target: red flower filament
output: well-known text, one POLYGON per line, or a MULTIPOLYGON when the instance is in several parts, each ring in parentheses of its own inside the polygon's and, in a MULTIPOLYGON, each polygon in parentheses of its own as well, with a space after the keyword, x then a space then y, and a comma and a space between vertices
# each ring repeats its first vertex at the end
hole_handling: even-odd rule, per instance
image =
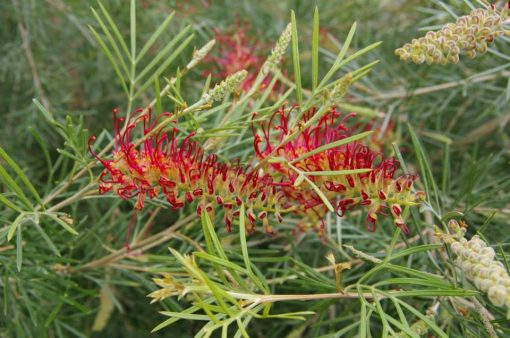
MULTIPOLYGON (((395 224, 407 234, 409 230, 403 220, 401 206, 416 206, 424 196, 422 192, 413 192, 412 187, 416 176, 406 175, 394 178, 399 162, 393 158, 384 159, 380 153, 376 153, 366 146, 356 141, 319 152, 298 161, 294 161, 293 165, 304 172, 338 171, 352 169, 372 169, 368 172, 348 175, 314 175, 309 177, 321 190, 330 201, 340 200, 336 203, 336 213, 341 216, 358 205, 367 208, 366 226, 369 231, 375 231, 378 215, 385 209, 389 209, 395 224)), ((325 145, 352 136, 345 124, 347 119, 355 115, 351 113, 342 118, 335 108, 330 108, 318 121, 316 125, 303 129, 298 136, 283 146, 278 146, 293 132, 289 127, 289 119, 294 106, 288 111, 283 106, 271 116, 267 123, 259 122, 263 137, 253 127, 255 151, 260 161, 272 153, 291 162, 306 153, 325 145), (277 136, 271 135, 276 131, 277 136)), ((311 189, 295 189, 294 184, 299 175, 282 163, 270 163, 269 169, 289 178, 289 182, 283 189, 289 201, 298 201, 301 205, 301 212, 320 220, 326 211, 323 200, 311 189)), ((304 126, 314 115, 317 109, 313 108, 304 114, 303 118, 295 125, 304 126)))
MULTIPOLYGON (((268 211, 278 213, 278 208, 285 196, 277 192, 271 177, 267 174, 262 175, 248 167, 243 167, 238 163, 228 164, 219 162, 215 154, 206 155, 197 142, 192 140, 194 132, 179 140, 179 132, 175 127, 170 133, 154 132, 156 125, 161 118, 171 118, 169 113, 162 114, 152 121, 150 113, 143 113, 143 109, 138 109, 122 131, 120 126, 124 118, 117 117, 118 111, 114 109, 114 129, 115 149, 111 160, 101 159, 95 154, 90 146, 96 137, 91 137, 89 141, 89 150, 105 168, 100 175, 100 194, 112 191, 124 200, 136 198, 135 210, 143 209, 146 196, 151 199, 163 194, 170 205, 176 209, 184 207, 186 203, 197 201, 197 213, 201 215, 202 209, 212 214, 217 206, 224 208, 224 218, 227 230, 231 230, 232 218, 239 216, 241 203, 246 205, 247 227, 248 232, 253 231, 257 220, 261 221, 267 233, 274 233, 267 216, 268 211), (133 133, 138 126, 142 127, 142 142, 138 147, 132 140, 133 133)), ((281 220, 278 215, 277 220, 281 220)))

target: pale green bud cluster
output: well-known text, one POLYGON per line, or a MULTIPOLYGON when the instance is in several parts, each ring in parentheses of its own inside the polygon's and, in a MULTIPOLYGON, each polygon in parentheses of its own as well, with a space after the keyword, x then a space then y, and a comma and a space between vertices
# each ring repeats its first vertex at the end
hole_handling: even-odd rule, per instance
POLYGON ((503 27, 503 22, 508 16, 508 8, 506 5, 503 10, 498 11, 494 8, 479 8, 474 10, 468 15, 458 18, 457 23, 448 23, 439 31, 428 31, 425 36, 413 40, 402 47, 395 50, 395 54, 405 61, 410 61, 417 64, 421 64, 425 62, 428 64, 440 64, 457 63, 459 60, 459 53, 464 52, 469 58, 473 58, 478 54, 484 54, 488 48, 488 44, 492 43, 498 36, 506 33, 503 27))
POLYGON ((193 52, 192 60, 190 62, 187 66, 188 69, 192 68, 202 60, 210 51, 213 47, 216 42, 213 38, 213 40, 211 40, 207 43, 201 48, 193 52))
POLYGON ((224 80, 218 84, 216 84, 214 88, 210 90, 202 96, 202 100, 208 103, 212 103, 214 101, 220 101, 228 94, 236 91, 240 88, 241 84, 247 76, 247 70, 242 70, 229 76, 224 80))
POLYGON ((488 298, 494 305, 502 307, 504 306, 509 309, 508 316, 510 316, 510 277, 503 264, 496 260, 496 254, 493 248, 489 247, 479 236, 475 235, 469 241, 465 238, 458 235, 465 232, 465 228, 460 227, 456 221, 450 221, 449 226, 457 235, 449 237, 443 237, 444 240, 449 243, 452 251, 456 256, 455 264, 463 271, 468 279, 473 282, 478 289, 487 294, 488 298))
POLYGON ((329 97, 329 104, 335 105, 336 104, 340 102, 343 97, 344 97, 353 81, 353 78, 352 73, 348 73, 342 77, 335 85, 332 90, 329 97))
POLYGON ((290 22, 280 36, 279 40, 273 49, 271 54, 265 62, 261 70, 264 76, 268 73, 273 69, 278 66, 284 55, 290 43, 291 39, 291 25, 290 22))

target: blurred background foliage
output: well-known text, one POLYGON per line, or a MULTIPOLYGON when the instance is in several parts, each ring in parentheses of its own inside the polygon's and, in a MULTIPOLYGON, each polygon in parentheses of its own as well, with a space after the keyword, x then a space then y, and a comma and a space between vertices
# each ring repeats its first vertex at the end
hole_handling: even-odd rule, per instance
MULTIPOLYGON (((428 154, 434 178, 440 189, 440 203, 444 212, 455 210, 464 213, 472 232, 491 218, 482 232, 490 243, 503 243, 502 248, 508 253, 510 201, 509 138, 510 102, 510 46, 508 37, 498 40, 487 55, 471 60, 463 59, 458 65, 438 66, 404 64, 393 55, 394 49, 431 29, 436 29, 480 4, 466 1, 373 0, 353 1, 207 1, 177 1, 139 0, 137 4, 137 39, 143 44, 171 11, 176 10, 176 17, 148 54, 155 55, 176 33, 189 24, 196 35, 190 46, 199 47, 214 37, 214 30, 225 31, 236 25, 245 25, 252 36, 271 47, 289 21, 290 11, 295 9, 299 29, 303 82, 307 88, 311 82, 311 26, 314 7, 319 5, 321 26, 320 41, 321 75, 329 69, 352 23, 356 21, 359 25, 350 49, 358 50, 378 40, 383 44, 345 69, 380 59, 374 71, 351 88, 345 101, 380 113, 375 125, 391 122, 394 129, 393 141, 398 144, 411 171, 419 172, 405 123, 410 123, 417 132, 428 154)), ((87 26, 98 27, 89 6, 97 7, 94 2, 53 0, 5 0, 0 2, 0 145, 12 156, 42 196, 65 179, 73 166, 72 160, 61 157, 58 149, 66 149, 64 141, 32 102, 34 97, 61 122, 69 115, 75 127, 82 121, 83 128, 96 135, 111 128, 111 108, 126 109, 125 96, 113 70, 87 26)), ((18 294, 5 291, 0 322, 0 336, 45 336, 143 337, 162 320, 156 309, 183 309, 174 299, 160 305, 149 305, 146 295, 155 288, 151 280, 153 272, 175 266, 168 254, 167 247, 189 251, 189 240, 175 239, 159 244, 139 261, 73 274, 66 273, 67 265, 79 265, 107 255, 112 248, 122 248, 126 226, 131 213, 131 204, 107 197, 80 201, 66 208, 81 235, 75 238, 59 227, 47 226, 47 232, 63 256, 55 257, 38 235, 28 232, 24 237, 24 267, 15 273, 14 250, 7 242, 0 245, 0 263, 3 285, 11 284, 18 294), (101 292, 113 296, 115 309, 103 332, 92 333, 91 329, 98 310, 101 292)), ((312 303, 306 309, 318 312, 304 323, 269 320, 254 324, 250 333, 257 337, 305 334, 310 337, 337 331, 360 313, 357 302, 345 302, 331 314, 332 299, 312 303)), ((264 257, 286 255, 314 267, 325 265, 324 257, 331 249, 313 234, 308 234, 296 241, 290 233, 291 223, 274 238, 256 237, 253 252, 264 263, 264 257)), ((393 231, 382 228, 375 234, 368 234, 354 221, 345 225, 343 240, 369 252, 376 252, 385 248, 393 231)), ((192 102, 201 94, 207 64, 197 66, 183 81, 181 93, 192 102)), ((129 36, 129 6, 125 0, 104 0, 104 4, 125 36, 129 36)), ((472 316, 448 328, 454 334, 483 335, 483 327, 472 316)), ((154 215, 152 233, 161 231, 183 217, 168 209, 164 209, 154 215)), ((151 336, 192 336, 197 329, 196 323, 183 321, 166 331, 161 331, 151 336)), ((183 234, 200 242, 202 234, 196 220, 183 225, 183 234)), ((194 48, 188 47, 170 67, 169 74, 186 64, 194 48)), ((305 288, 320 292, 301 280, 284 286, 287 293, 305 288)), ((302 304, 287 303, 275 306, 296 311, 304 309, 302 304)), ((413 268, 432 264, 425 256, 412 262, 413 268)), ((134 105, 146 106, 154 96, 145 94, 134 105)), ((282 263, 273 268, 275 277, 291 265, 282 263)), ((0 214, 1 224, 11 223, 11 215, 7 211, 0 214)), ((347 277, 346 282, 356 279, 363 272, 363 267, 347 277)), ((221 238, 227 245, 234 239, 226 232, 221 238)), ((284 65, 291 71, 291 57, 288 51, 284 65)), ((423 223, 412 228, 418 232, 423 223)))

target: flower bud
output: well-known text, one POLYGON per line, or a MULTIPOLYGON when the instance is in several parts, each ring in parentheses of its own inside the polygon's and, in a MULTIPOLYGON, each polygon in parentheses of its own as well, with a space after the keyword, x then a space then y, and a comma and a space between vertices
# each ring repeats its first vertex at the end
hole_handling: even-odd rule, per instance
POLYGON ((414 39, 394 52, 402 60, 406 61, 410 60, 416 64, 420 64, 424 62, 439 64, 457 63, 459 59, 458 53, 463 49, 469 58, 474 58, 477 54, 484 54, 488 49, 488 44, 492 43, 495 38, 503 34, 510 34, 509 31, 504 30, 501 23, 508 17, 508 8, 506 7, 499 12, 489 8, 479 8, 474 10, 468 15, 459 17, 455 23, 449 23, 443 26, 443 28, 437 31, 428 31, 423 38, 414 39))
POLYGON ((212 103, 214 101, 220 101, 228 94, 234 92, 239 89, 241 84, 247 75, 247 70, 242 70, 229 76, 224 80, 218 84, 216 84, 214 88, 210 90, 202 96, 202 100, 208 103, 212 103))
POLYGON ((500 285, 495 285, 490 287, 487 293, 488 293, 488 297, 493 304, 497 306, 503 306, 505 303, 507 293, 505 287, 504 287, 500 285))
POLYGON ((469 241, 463 237, 459 237, 465 235, 465 226, 459 224, 456 220, 451 220, 448 224, 450 234, 442 235, 441 239, 450 245, 452 251, 456 258, 454 262, 465 274, 466 278, 474 283, 476 288, 486 293, 490 301, 496 306, 505 306, 509 309, 508 313, 510 316, 510 277, 503 264, 496 260, 495 250, 491 247, 477 235, 473 236, 469 241))
POLYGON ((281 35, 271 54, 266 61, 262 67, 262 74, 265 75, 279 64, 289 45, 291 40, 291 34, 292 30, 291 28, 291 24, 289 23, 284 30, 281 35))

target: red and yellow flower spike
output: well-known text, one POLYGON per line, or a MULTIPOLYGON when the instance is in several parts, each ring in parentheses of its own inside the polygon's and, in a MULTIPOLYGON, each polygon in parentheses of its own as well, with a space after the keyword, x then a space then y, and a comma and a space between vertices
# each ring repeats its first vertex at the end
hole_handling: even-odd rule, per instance
MULTIPOLYGON (((289 122, 294 106, 287 110, 284 105, 272 115, 268 122, 258 122, 259 129, 252 122, 255 152, 261 161, 272 153, 285 159, 304 172, 331 172, 358 169, 372 169, 363 173, 343 175, 310 175, 309 179, 313 181, 330 201, 336 201, 336 213, 341 216, 358 205, 367 209, 366 227, 370 231, 375 231, 379 214, 388 209, 393 217, 395 225, 408 234, 409 230, 402 217, 402 206, 417 206, 425 194, 421 192, 413 192, 413 183, 417 176, 406 175, 395 178, 395 173, 399 166, 399 162, 393 158, 383 158, 381 153, 375 152, 358 141, 349 142, 340 146, 327 149, 303 158, 303 155, 328 144, 352 136, 345 122, 355 114, 342 115, 332 106, 319 120, 316 125, 303 129, 298 136, 281 146, 282 141, 286 139, 291 133, 289 122), (262 135, 259 134, 258 129, 262 130, 262 135)), ((327 211, 322 198, 311 189, 297 189, 293 186, 299 175, 281 163, 269 163, 267 170, 288 178, 288 183, 281 186, 289 201, 297 201, 301 206, 301 212, 317 219, 321 219, 327 211)), ((305 125, 316 113, 316 108, 311 108, 296 125, 305 125)))
MULTIPOLYGON (((165 113, 152 120, 150 112, 144 114, 143 109, 138 109, 128 122, 124 130, 121 130, 122 117, 118 117, 118 111, 114 109, 114 133, 115 147, 110 160, 103 159, 96 155, 92 149, 91 144, 96 138, 92 136, 89 141, 89 150, 105 168, 100 175, 99 193, 112 191, 124 200, 136 198, 135 211, 143 208, 147 197, 151 199, 163 194, 170 205, 177 210, 197 200, 197 213, 201 215, 202 209, 212 214, 217 206, 223 208, 226 227, 230 232, 233 218, 239 216, 241 204, 245 204, 247 211, 247 231, 252 232, 257 221, 262 223, 266 232, 272 234, 273 230, 268 221, 268 212, 276 212, 286 195, 277 191, 272 179, 268 174, 261 174, 247 166, 243 166, 238 163, 229 164, 220 162, 215 154, 206 155, 198 143, 193 140, 194 132, 181 137, 177 128, 168 133, 159 132, 153 133, 160 118, 164 117, 169 118, 171 114, 165 113), (142 142, 138 147, 133 140, 133 133, 138 126, 142 128, 142 142)), ((281 222, 279 214, 276 219, 281 222)))

